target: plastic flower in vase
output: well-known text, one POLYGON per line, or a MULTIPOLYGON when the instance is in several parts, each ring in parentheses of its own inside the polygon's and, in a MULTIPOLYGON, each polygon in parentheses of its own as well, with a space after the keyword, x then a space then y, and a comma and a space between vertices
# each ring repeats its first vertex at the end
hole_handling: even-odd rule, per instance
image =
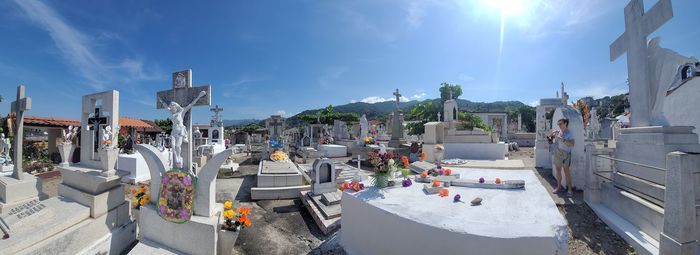
POLYGON ((131 190, 131 194, 135 197, 134 198, 132 202, 132 206, 136 209, 138 209, 142 206, 146 205, 150 200, 150 194, 148 194, 148 191, 145 185, 141 185, 138 187, 136 187, 131 190))
POLYGON ((402 163, 404 168, 408 168, 410 165, 409 158, 406 156, 402 156, 401 159, 402 163))

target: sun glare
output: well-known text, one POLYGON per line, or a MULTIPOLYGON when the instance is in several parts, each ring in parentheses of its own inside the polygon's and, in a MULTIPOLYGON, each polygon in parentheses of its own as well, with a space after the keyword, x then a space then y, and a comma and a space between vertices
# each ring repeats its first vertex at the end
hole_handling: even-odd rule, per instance
POLYGON ((506 17, 515 16, 522 14, 525 8, 525 0, 481 0, 482 5, 499 10, 502 16, 506 17))

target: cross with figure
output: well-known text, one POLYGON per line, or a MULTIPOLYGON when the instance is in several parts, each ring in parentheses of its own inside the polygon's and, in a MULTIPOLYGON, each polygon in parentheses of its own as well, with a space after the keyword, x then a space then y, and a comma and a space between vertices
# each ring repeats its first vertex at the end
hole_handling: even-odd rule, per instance
POLYGON ((101 110, 99 107, 95 109, 93 116, 94 117, 88 118, 88 124, 91 129, 94 133, 93 140, 94 141, 93 150, 94 154, 93 159, 97 160, 96 156, 98 151, 100 139, 100 134, 101 126, 107 124, 107 118, 103 116, 101 116, 101 110))
POLYGON ((20 180, 24 179, 24 174, 22 168, 22 164, 23 154, 22 156, 23 132, 24 126, 23 119, 26 111, 31 109, 31 98, 25 96, 25 86, 20 84, 17 88, 17 94, 16 101, 12 102, 11 107, 11 111, 15 113, 15 122, 16 127, 14 137, 14 153, 15 151, 14 163, 15 163, 12 177, 20 180))
POLYGON ((610 61, 614 61, 623 54, 627 52, 627 64, 630 89, 630 98, 631 111, 633 115, 632 123, 634 127, 649 126, 651 121, 651 99, 653 95, 651 91, 652 86, 648 74, 650 72, 647 59, 648 55, 647 50, 647 36, 652 33, 673 17, 671 0, 661 0, 654 5, 648 12, 644 13, 643 0, 633 0, 624 8, 625 20, 625 32, 614 41, 610 46, 610 61))
POLYGON ((396 89, 396 90, 393 94, 396 98, 396 107, 399 108, 400 97, 403 95, 400 94, 398 89, 396 89))
POLYGON ((157 92, 157 109, 168 109, 171 115, 172 129, 170 136, 173 150, 173 165, 186 170, 192 172, 192 144, 190 135, 192 127, 191 113, 190 109, 194 106, 209 106, 211 101, 211 86, 207 85, 195 87, 192 87, 192 70, 190 69, 173 73, 172 89, 170 90, 157 92), (180 147, 185 143, 184 150, 180 147))
POLYGON ((212 121, 211 126, 219 126, 219 127, 223 125, 220 114, 220 112, 224 110, 225 109, 221 108, 217 105, 216 104, 215 108, 211 108, 210 111, 214 112, 213 120, 212 121))

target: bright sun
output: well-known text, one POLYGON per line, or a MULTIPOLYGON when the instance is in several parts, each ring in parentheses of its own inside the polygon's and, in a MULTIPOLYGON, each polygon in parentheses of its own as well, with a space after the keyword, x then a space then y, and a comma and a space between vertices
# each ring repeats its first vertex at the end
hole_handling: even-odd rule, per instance
POLYGON ((525 9, 525 4, 526 0, 481 0, 482 5, 492 8, 498 9, 501 13, 501 15, 505 17, 516 16, 520 15, 525 9))

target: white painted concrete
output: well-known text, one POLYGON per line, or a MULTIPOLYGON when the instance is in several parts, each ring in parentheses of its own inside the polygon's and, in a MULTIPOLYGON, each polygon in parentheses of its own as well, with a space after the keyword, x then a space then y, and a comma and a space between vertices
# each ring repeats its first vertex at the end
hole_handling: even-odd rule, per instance
POLYGON ((342 145, 332 144, 319 144, 318 146, 318 150, 324 152, 324 156, 327 157, 331 158, 338 157, 346 157, 347 155, 347 147, 342 145))
POLYGON ((130 173, 126 176, 122 177, 122 182, 133 183, 137 183, 145 181, 151 179, 147 163, 143 157, 140 153, 137 152, 133 154, 120 154, 118 158, 117 163, 116 169, 130 173))
POLYGON ((450 197, 427 195, 422 191, 422 185, 415 184, 407 188, 391 188, 380 191, 372 188, 356 193, 344 192, 342 200, 343 213, 341 231, 341 243, 349 254, 560 254, 568 254, 568 241, 567 224, 548 193, 531 170, 493 170, 452 168, 464 178, 483 178, 522 179, 526 181, 526 188, 522 190, 504 190, 449 187, 450 197), (472 207, 467 202, 478 196, 483 198, 482 205, 472 207), (453 203, 454 194, 460 194, 467 203, 453 203))

